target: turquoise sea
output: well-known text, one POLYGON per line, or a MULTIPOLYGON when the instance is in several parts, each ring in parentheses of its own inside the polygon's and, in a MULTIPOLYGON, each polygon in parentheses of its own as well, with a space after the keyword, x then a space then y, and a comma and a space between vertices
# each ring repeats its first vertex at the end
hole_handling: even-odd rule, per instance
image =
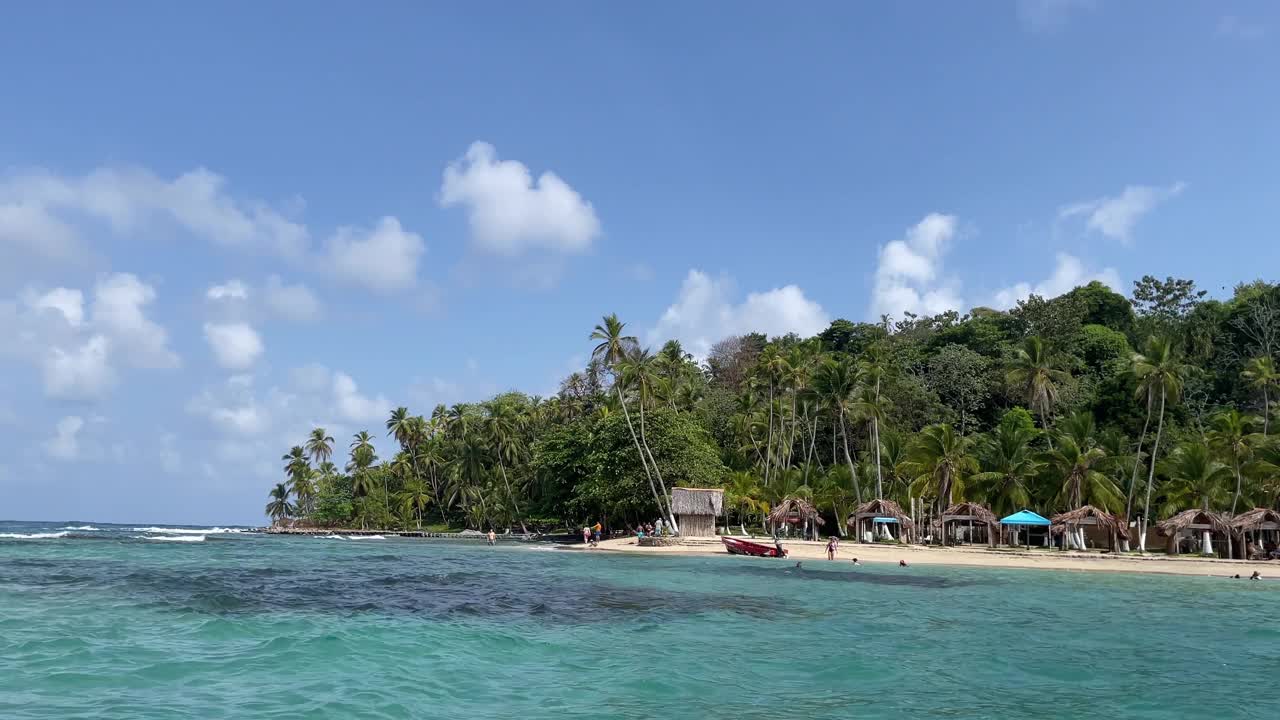
POLYGON ((75 523, 0 523, 0 718, 638 718, 1063 718, 1280 717, 1280 582, 1177 577, 843 564, 725 557, 685 558, 618 556, 511 542, 493 548, 463 541, 291 538, 196 528, 176 529, 75 523))

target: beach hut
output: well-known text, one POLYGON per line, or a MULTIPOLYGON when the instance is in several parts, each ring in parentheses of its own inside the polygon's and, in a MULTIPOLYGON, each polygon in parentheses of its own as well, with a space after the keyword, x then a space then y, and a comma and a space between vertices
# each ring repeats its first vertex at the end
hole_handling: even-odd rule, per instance
POLYGON ((954 523, 962 523, 968 531, 968 539, 970 543, 974 542, 974 529, 980 529, 986 543, 994 547, 999 533, 999 522, 995 515, 983 505, 971 502, 962 502, 950 505, 943 512, 940 531, 943 546, 947 544, 947 538, 948 524, 952 524, 952 531, 956 530, 954 523))
POLYGON ((1049 535, 1048 531, 1052 524, 1050 520, 1030 510, 1025 509, 1000 519, 1001 527, 1013 530, 1014 544, 1018 544, 1018 533, 1025 528, 1027 532, 1027 544, 1031 545, 1031 533, 1035 530, 1040 530, 1044 532, 1044 543, 1047 547, 1049 535))
POLYGON ((1268 559, 1267 547, 1275 548, 1280 540, 1280 512, 1267 508, 1254 508, 1236 516, 1229 521, 1229 526, 1238 534, 1240 553, 1243 559, 1268 559))
POLYGON ((671 489, 671 509, 676 518, 681 537, 712 537, 716 535, 716 518, 723 514, 724 507, 723 503, 724 491, 718 488, 678 488, 671 489))
POLYGON ((1217 513, 1207 510, 1194 509, 1184 511, 1158 524, 1160 534, 1169 538, 1167 553, 1176 555, 1180 549, 1180 542, 1183 537, 1191 537, 1196 531, 1201 532, 1200 555, 1213 555, 1212 536, 1215 532, 1228 537, 1230 528, 1224 518, 1217 513))
POLYGON ((817 536, 817 527, 826 524, 816 507, 806 499, 797 496, 789 495, 776 505, 767 517, 768 522, 776 529, 779 525, 800 526, 804 535, 812 527, 815 540, 817 536))
POLYGON ((1119 534, 1121 530, 1122 521, 1110 513, 1090 505, 1086 505, 1071 511, 1052 516, 1051 534, 1064 536, 1063 548, 1085 549, 1087 544, 1085 540, 1085 529, 1095 528, 1103 534, 1110 550, 1115 551, 1119 546, 1119 534))
POLYGON ((895 539, 906 542, 911 542, 915 527, 915 523, 895 501, 876 498, 860 506, 846 520, 847 526, 851 527, 860 542, 874 541, 876 539, 895 539))

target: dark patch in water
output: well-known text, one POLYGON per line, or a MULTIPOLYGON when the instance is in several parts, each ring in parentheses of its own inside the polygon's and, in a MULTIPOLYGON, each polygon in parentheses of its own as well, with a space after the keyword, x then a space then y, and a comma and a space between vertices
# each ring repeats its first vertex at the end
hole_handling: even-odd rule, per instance
POLYGON ((865 583, 882 585, 905 586, 928 588, 945 588, 958 587, 975 584, 970 580, 964 580, 928 575, 911 574, 904 569, 900 572, 833 571, 823 570, 810 570, 792 565, 784 567, 757 567, 744 565, 723 568, 722 572, 781 580, 865 583))
MULTIPOLYGON (((374 567, 326 560, 318 565, 294 568, 266 567, 206 567, 179 569, 135 567, 125 573, 111 564, 95 566, 78 561, 0 560, 0 585, 10 583, 57 592, 80 586, 148 609, 223 616, 287 611, 350 615, 369 613, 418 615, 441 619, 482 618, 507 622, 525 619, 550 623, 586 623, 643 620, 657 623, 671 616, 723 612, 763 619, 797 612, 766 598, 631 587, 566 575, 553 569, 533 575, 519 568, 495 568, 490 571, 436 568, 434 572, 406 565, 398 571, 379 560, 374 567)), ((358 560, 395 557, 373 555, 358 560)))

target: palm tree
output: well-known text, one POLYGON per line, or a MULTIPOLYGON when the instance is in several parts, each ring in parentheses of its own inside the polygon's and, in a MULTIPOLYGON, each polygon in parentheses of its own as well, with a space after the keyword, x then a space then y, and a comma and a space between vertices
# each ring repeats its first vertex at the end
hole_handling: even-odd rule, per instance
POLYGON ((312 430, 305 445, 306 452, 318 467, 331 459, 335 441, 333 437, 328 435, 325 429, 317 427, 312 430))
POLYGON ((625 324, 619 320, 616 314, 612 313, 602 318, 602 322, 594 327, 589 339, 600 341, 593 351, 592 358, 610 368, 614 374, 614 389, 648 481, 653 495, 660 512, 664 514, 671 527, 678 529, 671 507, 670 498, 664 485, 660 496, 648 458, 632 423, 624 396, 619 367, 623 361, 638 345, 636 337, 624 335, 625 324))
POLYGON ((1270 388, 1280 383, 1280 374, 1276 369, 1272 358, 1267 355, 1250 359, 1242 372, 1242 377, 1252 387, 1262 391, 1264 400, 1263 429, 1263 437, 1268 436, 1270 411, 1269 406, 1270 388))
POLYGON ((819 479, 814 493, 819 507, 830 507, 836 520, 836 531, 839 536, 844 537, 844 531, 845 521, 849 514, 847 505, 855 499, 854 480, 845 466, 834 466, 819 479))
POLYGON ((625 385, 636 389, 640 431, 639 435, 641 445, 665 498, 670 503, 669 495, 658 466, 647 443, 645 407, 654 400, 656 386, 661 382, 653 356, 645 349, 633 348, 631 352, 623 358, 617 366, 619 376, 625 385))
POLYGON ((421 530, 423 513, 432 501, 432 497, 428 488, 422 480, 415 478, 406 483, 400 497, 403 511, 416 517, 417 528, 421 530))
MULTIPOLYGON (((1225 502, 1232 476, 1232 469, 1214 458, 1209 448, 1201 443, 1189 443, 1179 447, 1161 464, 1162 470, 1171 480, 1168 502, 1170 513, 1192 506, 1206 511, 1225 502)), ((1208 553, 1211 546, 1211 533, 1207 528, 1202 534, 1202 551, 1208 553)), ((1230 538, 1228 534, 1228 557, 1232 555, 1230 538)))
POLYGON ((1003 516, 1031 505, 1029 482, 1039 471, 1042 464, 1031 445, 1039 433, 1033 428, 1013 422, 1002 422, 990 435, 984 436, 978 447, 978 457, 981 471, 971 477, 976 494, 998 515, 1003 516))
POLYGON ((273 524, 277 524, 291 516, 295 508, 288 502, 289 491, 285 483, 277 483, 270 493, 270 501, 265 507, 265 512, 272 520, 273 524))
POLYGON ((862 363, 861 374, 872 390, 867 406, 873 410, 868 414, 872 422, 873 432, 872 442, 876 453, 876 465, 877 499, 884 499, 881 457, 880 427, 886 411, 881 394, 881 385, 885 370, 884 365, 879 355, 874 352, 868 352, 862 363))
POLYGON ((1054 367, 1046 347, 1038 336, 1029 336, 1024 342, 1023 347, 1017 350, 1006 376, 1007 382, 1011 385, 1022 389, 1029 405, 1036 410, 1040 417, 1042 429, 1048 430, 1053 405, 1058 399, 1058 385, 1069 378, 1069 374, 1054 367))
POLYGON ((1107 466, 1108 458, 1105 450, 1096 446, 1081 447, 1074 438, 1060 434, 1058 445, 1045 456, 1046 464, 1053 469, 1061 483, 1056 502, 1057 506, 1071 511, 1088 504, 1111 511, 1119 506, 1121 493, 1112 480, 1102 470, 1107 466))
POLYGON ((1242 468, 1250 459, 1255 446, 1262 437, 1250 432, 1255 418, 1243 415, 1235 408, 1218 413, 1211 419, 1211 429, 1206 436, 1209 446, 1221 456, 1229 461, 1235 480, 1235 488, 1231 505, 1231 516, 1235 515, 1243 488, 1243 477, 1242 468))
POLYGON ((940 520, 946 507, 964 494, 964 485, 968 476, 977 471, 977 463, 968 453, 971 443, 970 439, 958 435, 952 425, 943 423, 926 427, 920 432, 908 454, 908 467, 916 476, 912 489, 914 493, 921 496, 933 494, 936 506, 936 517, 940 520))
MULTIPOLYGON (((376 460, 376 456, 372 441, 372 436, 366 431, 362 430, 354 435, 349 447, 351 460, 348 468, 354 470, 354 474, 367 476, 368 470, 376 460)), ((385 473, 383 477, 384 502, 386 513, 390 516, 389 489, 385 473)))
POLYGON ((286 462, 284 469, 289 478, 288 483, 298 500, 295 510, 299 511, 304 514, 309 513, 311 502, 314 496, 314 486, 311 480, 311 469, 307 461, 304 450, 301 446, 295 446, 280 459, 286 462))
POLYGON ((511 406, 505 403, 495 403, 490 406, 488 415, 485 420, 488 439, 493 456, 497 460, 508 498, 524 534, 528 533, 506 470, 507 462, 517 462, 521 454, 521 447, 519 433, 523 420, 511 406))
POLYGON ((1150 515, 1150 501, 1163 426, 1163 421, 1166 407, 1169 402, 1177 402, 1181 395, 1187 370, 1175 353, 1172 343, 1169 339, 1152 336, 1147 342, 1142 353, 1135 353, 1131 360, 1131 370, 1138 383, 1136 398, 1159 396, 1159 406, 1157 431, 1150 457, 1148 481, 1146 487, 1144 510, 1139 529, 1140 549, 1145 553, 1147 528, 1150 515))
POLYGON ((843 442, 844 457, 850 474, 853 478, 857 504, 862 505, 861 491, 853 458, 849 448, 849 440, 846 419, 852 404, 852 396, 857 384, 856 368, 847 360, 828 357, 817 368, 814 378, 815 389, 822 398, 829 411, 838 422, 843 442))
POLYGON ((725 501, 726 505, 735 509, 739 515, 741 533, 746 536, 745 519, 748 513, 756 513, 767 514, 770 506, 763 499, 758 479, 752 472, 733 472, 729 477, 725 501))

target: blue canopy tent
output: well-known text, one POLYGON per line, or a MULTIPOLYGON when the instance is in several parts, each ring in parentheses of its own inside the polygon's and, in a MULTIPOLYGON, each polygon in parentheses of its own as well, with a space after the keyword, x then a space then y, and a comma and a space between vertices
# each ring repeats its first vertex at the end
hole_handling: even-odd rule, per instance
POLYGON ((1052 525, 1050 520, 1030 510, 1024 509, 1000 520, 1001 527, 1013 527, 1015 544, 1017 539, 1017 534, 1020 528, 1028 527, 1028 546, 1030 543, 1030 529, 1036 527, 1043 527, 1046 531, 1046 546, 1048 542, 1048 528, 1052 525))

